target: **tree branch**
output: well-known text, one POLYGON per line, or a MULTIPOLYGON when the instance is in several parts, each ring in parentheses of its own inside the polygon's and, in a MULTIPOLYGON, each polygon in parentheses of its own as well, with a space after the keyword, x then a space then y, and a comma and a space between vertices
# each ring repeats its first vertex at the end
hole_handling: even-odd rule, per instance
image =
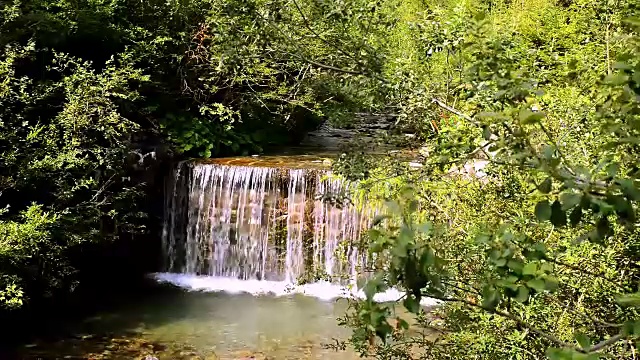
POLYGON ((471 123, 476 124, 474 125, 479 125, 478 123, 469 116, 454 108, 450 106, 449 106, 440 100, 436 98, 432 98, 431 101, 440 107, 446 110, 463 118, 471 123))
POLYGON ((626 337, 622 334, 617 334, 608 339, 597 344, 591 347, 588 352, 591 353, 606 349, 606 348, 615 343, 621 340, 626 337))
POLYGON ((346 56, 359 63, 358 59, 357 59, 351 54, 347 52, 337 45, 332 43, 325 39, 312 28, 304 13, 296 0, 292 0, 294 4, 302 18, 306 28, 315 36, 322 42, 328 46, 340 52, 346 56))

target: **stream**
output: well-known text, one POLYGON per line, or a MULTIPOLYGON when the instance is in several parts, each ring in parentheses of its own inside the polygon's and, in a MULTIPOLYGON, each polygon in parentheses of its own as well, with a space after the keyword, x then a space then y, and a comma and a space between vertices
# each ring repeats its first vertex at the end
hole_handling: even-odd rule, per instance
MULTIPOLYGON (((378 210, 362 196, 343 203, 341 197, 350 195, 357 185, 333 176, 322 157, 300 156, 279 156, 218 159, 180 162, 166 184, 164 226, 162 236, 163 264, 158 273, 149 275, 157 291, 141 291, 144 295, 78 318, 75 322, 53 325, 46 336, 38 338, 5 356, 0 351, 0 358, 34 359, 274 359, 358 359, 357 354, 349 350, 335 351, 324 345, 349 338, 350 330, 338 326, 338 318, 344 315, 348 305, 347 297, 364 297, 355 285, 370 260, 366 248, 359 247, 359 239, 369 227, 378 210)), ((401 294, 393 288, 374 299, 381 302, 397 300, 401 294)))
POLYGON ((348 350, 338 352, 323 346, 337 339, 347 339, 350 330, 338 326, 337 318, 343 315, 347 307, 347 300, 328 301, 298 294, 288 296, 254 295, 246 293, 205 292, 187 291, 169 287, 158 291, 154 291, 152 296, 121 304, 85 317, 69 324, 57 325, 52 334, 25 345, 4 358, 27 359, 202 359, 356 359, 357 355, 348 350))

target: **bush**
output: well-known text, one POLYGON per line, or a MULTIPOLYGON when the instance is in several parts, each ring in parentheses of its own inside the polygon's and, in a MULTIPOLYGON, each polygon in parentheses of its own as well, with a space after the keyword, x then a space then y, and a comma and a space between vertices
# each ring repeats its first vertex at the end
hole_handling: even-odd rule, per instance
MULTIPOLYGON (((433 96, 455 102, 457 110, 435 105, 422 89, 410 95, 405 117, 423 122, 429 156, 424 162, 422 170, 401 174, 394 182, 410 185, 388 204, 388 215, 379 217, 368 238, 368 250, 377 261, 364 288, 368 300, 353 304, 353 309, 342 321, 355 329, 351 342, 363 353, 381 358, 506 359, 559 359, 632 358, 636 352, 637 329, 638 233, 637 213, 640 196, 637 164, 638 152, 638 29, 637 19, 622 20, 634 9, 632 3, 602 4, 575 2, 563 4, 547 1, 526 2, 492 2, 487 17, 480 15, 462 27, 456 21, 446 22, 451 13, 469 14, 481 7, 465 7, 465 2, 450 2, 458 6, 429 5, 424 12, 428 21, 417 28, 448 27, 442 34, 465 34, 455 43, 427 33, 423 36, 436 55, 412 64, 414 74, 424 73, 447 87, 436 87, 433 96), (374 304, 373 295, 393 285, 406 291, 399 303, 412 318, 396 318, 395 304, 374 304), (441 306, 427 314, 417 304, 425 297, 440 300, 441 306), (483 166, 478 178, 460 172, 460 168, 473 162, 483 166)), ((370 170, 371 178, 362 185, 375 184, 398 171, 370 170)))

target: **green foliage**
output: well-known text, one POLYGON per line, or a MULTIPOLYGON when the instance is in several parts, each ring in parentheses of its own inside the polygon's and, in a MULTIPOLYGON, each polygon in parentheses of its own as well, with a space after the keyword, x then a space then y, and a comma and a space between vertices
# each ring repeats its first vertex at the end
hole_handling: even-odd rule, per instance
POLYGON ((378 60, 376 47, 363 43, 361 38, 389 28, 386 17, 378 18, 368 1, 351 1, 331 6, 313 1, 209 0, 175 1, 153 0, 75 1, 11 0, 0 3, 0 207, 8 209, 0 215, 3 250, 0 265, 0 305, 10 308, 40 298, 75 289, 78 266, 71 258, 93 244, 127 238, 141 229, 144 206, 135 201, 145 186, 136 179, 129 164, 142 138, 169 148, 169 152, 184 158, 256 153, 271 145, 294 144, 329 116, 346 119, 356 110, 374 104, 383 91, 371 91, 378 82, 360 74, 361 64, 353 65, 348 72, 335 71, 335 66, 347 65, 345 54, 359 49, 365 64, 374 64, 378 60), (39 209, 50 222, 41 225, 33 209, 39 209), (368 25, 351 21, 366 12, 368 25), (32 249, 29 258, 17 250, 23 247, 32 249), (345 49, 336 57, 336 47, 345 49), (321 20, 311 24, 310 17, 321 20))
POLYGON ((440 83, 427 92, 415 86, 400 110, 408 121, 423 122, 422 133, 429 155, 420 171, 398 173, 394 165, 378 163, 363 186, 393 177, 394 184, 383 190, 389 197, 389 190, 410 183, 411 193, 395 190, 399 201, 387 203, 390 217, 370 231, 367 238, 375 276, 363 288, 371 290, 362 304, 356 304, 343 322, 355 329, 352 341, 360 352, 380 358, 411 358, 560 359, 632 358, 636 351, 637 298, 638 224, 638 93, 636 74, 640 52, 635 20, 621 20, 635 9, 631 1, 611 3, 577 2, 562 4, 550 1, 492 2, 488 7, 455 1, 424 6, 425 22, 415 28, 449 27, 455 40, 424 34, 431 57, 417 59, 407 67, 414 76, 424 76, 440 83), (373 295, 392 285, 406 294, 397 304, 370 304, 373 295), (394 305, 414 315, 409 331, 395 331, 394 305), (416 304, 423 298, 439 299, 441 306, 427 314, 416 304), (460 172, 468 164, 483 165, 479 178, 460 172), (433 104, 432 95, 456 106, 455 112, 433 104), (470 19, 465 23, 456 22, 458 15, 470 19), (486 10, 487 15, 471 16, 478 10, 486 10), (473 115, 462 117, 456 108, 473 115))
POLYGON ((294 142, 325 119, 348 127, 355 111, 394 113, 398 126, 424 142, 422 168, 409 167, 400 158, 372 158, 351 150, 335 163, 334 170, 360 182, 371 201, 394 198, 367 237, 373 275, 362 285, 367 299, 356 303, 343 323, 354 329, 352 343, 360 353, 385 358, 412 358, 553 359, 630 358, 638 351, 638 255, 640 239, 637 214, 640 197, 638 168, 640 71, 636 5, 632 1, 472 0, 421 1, 311 0, 73 1, 13 0, 0 4, 0 207, 0 305, 14 309, 34 298, 74 289, 76 267, 68 254, 88 244, 116 239, 139 230, 138 184, 130 180, 125 160, 130 154, 134 135, 154 133, 182 156, 212 156, 258 152, 270 145, 294 142), (373 295, 392 286, 405 292, 399 303, 411 318, 397 317, 392 304, 376 304, 373 295), (418 304, 425 298, 439 299, 440 306, 428 313, 418 304), (462 171, 471 164, 482 168, 469 176, 462 171))
POLYGON ((6 45, 0 58, 0 159, 0 200, 5 209, 0 216, 0 288, 3 307, 16 308, 31 298, 47 297, 76 287, 73 278, 75 271, 67 256, 69 250, 84 243, 113 239, 123 231, 135 231, 136 223, 131 201, 138 193, 136 185, 123 180, 126 158, 130 149, 130 137, 137 125, 123 117, 120 111, 120 104, 134 102, 139 95, 128 86, 131 81, 144 82, 147 78, 129 65, 126 57, 108 60, 101 71, 92 70, 91 63, 63 54, 52 53, 42 75, 55 81, 42 80, 30 75, 27 70, 34 62, 45 61, 33 42, 24 48, 16 44, 6 45))

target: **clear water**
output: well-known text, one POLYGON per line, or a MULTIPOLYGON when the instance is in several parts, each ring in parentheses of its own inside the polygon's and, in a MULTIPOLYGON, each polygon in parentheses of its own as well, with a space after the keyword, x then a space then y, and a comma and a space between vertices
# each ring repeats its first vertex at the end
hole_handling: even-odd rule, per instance
POLYGON ((154 356, 158 359, 326 359, 349 360, 359 358, 351 350, 337 352, 322 345, 333 342, 337 339, 347 339, 350 331, 337 325, 337 318, 344 315, 348 304, 345 299, 329 301, 299 294, 281 296, 240 293, 180 291, 174 290, 160 292, 149 297, 92 315, 60 332, 66 332, 70 335, 44 341, 37 341, 23 348, 18 358, 25 359, 81 359, 144 359, 147 354, 154 356), (120 345, 124 343, 141 344, 136 347, 120 345))
POLYGON ((318 359, 355 359, 354 354, 347 352, 339 353, 323 348, 322 344, 332 342, 332 338, 346 338, 349 330, 338 327, 336 319, 346 310, 346 301, 328 302, 300 295, 286 297, 264 296, 253 296, 249 294, 203 293, 181 293, 165 297, 127 310, 121 316, 138 319, 144 338, 154 342, 165 343, 177 342, 192 346, 198 355, 210 355, 215 353, 218 357, 233 359, 243 356, 247 357, 260 355, 277 359, 301 358, 318 359))

